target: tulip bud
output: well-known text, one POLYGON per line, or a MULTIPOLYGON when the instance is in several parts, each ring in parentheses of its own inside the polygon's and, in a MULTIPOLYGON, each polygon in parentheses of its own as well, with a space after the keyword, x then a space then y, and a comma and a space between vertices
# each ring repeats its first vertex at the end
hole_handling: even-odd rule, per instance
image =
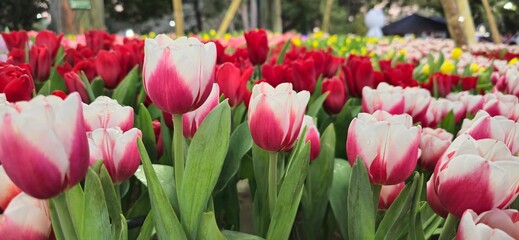
POLYGON ((0 63, 0 92, 5 93, 7 100, 11 102, 15 102, 25 100, 29 100, 32 98, 32 94, 35 89, 34 82, 30 73, 30 70, 27 71, 28 65, 16 66, 10 64, 0 63))
POLYGON ((254 71, 254 68, 250 68, 246 69, 242 74, 240 69, 233 64, 228 62, 221 65, 218 69, 216 76, 216 81, 221 91, 225 97, 229 99, 229 103, 232 108, 240 104, 244 100, 247 91, 251 92, 247 88, 247 84, 254 71))
POLYGON ((195 134, 198 128, 209 113, 212 110, 218 105, 219 101, 219 88, 217 84, 213 84, 213 87, 209 96, 203 104, 198 108, 193 111, 183 114, 182 120, 183 122, 183 133, 184 137, 191 139, 195 134))
POLYGON ((376 90, 369 87, 364 87, 362 94, 362 107, 363 111, 369 113, 373 113, 378 110, 382 110, 387 112, 391 114, 400 114, 404 113, 405 107, 405 100, 402 88, 400 87, 394 87, 385 83, 380 83, 376 90))
POLYGON ((182 114, 194 110, 203 104, 209 95, 214 81, 214 75, 216 59, 216 46, 211 42, 204 44, 195 38, 180 37, 174 41, 165 35, 161 34, 154 39, 149 38, 145 40, 145 56, 143 72, 144 85, 147 93, 150 98, 157 107, 162 110, 174 114, 182 114))
POLYGON ((498 209, 493 209, 489 211, 478 214, 472 210, 468 209, 462 216, 456 237, 457 240, 492 239, 497 239, 507 240, 519 239, 519 212, 514 209, 508 209, 504 210, 498 209))
POLYGON ((37 81, 44 81, 48 79, 50 74, 50 69, 52 64, 51 59, 51 54, 48 48, 44 45, 41 46, 33 45, 29 53, 29 64, 30 62, 33 78, 37 81))
POLYGON ((14 184, 6 173, 3 167, 3 166, 0 165, 0 210, 4 211, 8 205, 11 200, 21 192, 21 190, 14 184))
POLYGON ((119 83, 119 81, 123 79, 120 77, 122 69, 121 68, 120 56, 116 52, 110 51, 102 50, 96 55, 95 65, 97 73, 100 75, 104 82, 105 87, 109 89, 114 89, 119 83))
POLYGON ((57 35, 53 32, 48 30, 43 30, 39 32, 35 39, 34 45, 41 46, 46 46, 49 51, 51 55, 51 60, 54 62, 55 59, 58 51, 61 46, 61 40, 63 36, 63 33, 57 35))
POLYGON ((121 183, 133 176, 139 165, 140 161, 140 157, 137 145, 137 138, 141 138, 142 134, 140 130, 136 128, 133 128, 128 131, 123 133, 122 129, 116 128, 107 128, 103 129, 97 129, 89 133, 88 132, 88 137, 90 153, 90 165, 94 163, 98 160, 102 160, 108 171, 114 183, 121 183))
POLYGON ((74 72, 70 71, 72 72, 68 72, 63 75, 63 79, 68 92, 71 93, 76 92, 80 95, 82 102, 86 102, 86 103, 90 102, 90 99, 85 85, 78 74, 74 72))
POLYGON ((46 201, 33 198, 24 193, 20 193, 11 201, 3 213, 0 217, 0 236, 4 239, 25 239, 29 240, 36 239, 49 239, 52 230, 50 216, 48 206, 46 201))
POLYGON ((465 210, 472 209, 477 213, 481 213, 495 208, 505 208, 513 202, 517 195, 517 190, 519 186, 519 158, 512 155, 506 145, 502 142, 491 139, 476 140, 467 134, 462 134, 456 138, 437 163, 434 174, 431 178, 433 189, 427 191, 434 191, 435 194, 427 194, 432 196, 436 195, 442 207, 450 213, 458 217, 462 215, 465 210))
POLYGON ((97 99, 88 105, 86 104, 83 105, 83 110, 85 121, 85 127, 88 133, 89 132, 99 128, 112 128, 119 127, 123 131, 127 131, 133 127, 134 121, 134 111, 132 107, 126 106, 121 105, 115 100, 105 96, 99 96, 97 99))
POLYGON ((11 51, 16 48, 19 49, 25 49, 29 39, 27 32, 22 30, 23 31, 12 31, 8 33, 6 32, 2 32, 1 34, 9 51, 11 51))
POLYGON ((78 94, 71 94, 64 100, 52 95, 46 97, 38 96, 28 102, 17 102, 13 108, 0 115, 0 159, 5 170, 11 179, 18 187, 31 196, 42 199, 53 197, 82 180, 85 176, 88 168, 89 153, 83 117, 82 105, 78 94))
POLYGON ((422 133, 420 144, 421 154, 419 161, 421 167, 432 172, 435 168, 437 162, 446 150, 451 144, 453 135, 445 130, 440 128, 436 129, 428 128, 423 128, 422 133))
POLYGON ((309 59, 305 60, 296 60, 291 63, 287 71, 287 76, 289 81, 294 85, 294 90, 298 91, 302 91, 304 90, 308 91, 312 94, 314 90, 316 83, 316 72, 314 63, 314 59, 309 59))
POLYGON ((259 29, 255 30, 252 30, 243 34, 247 43, 247 47, 249 59, 253 65, 259 65, 263 64, 266 60, 269 49, 267 35, 264 29, 259 29))
POLYGON ((305 115, 304 117, 300 135, 306 126, 305 142, 310 142, 310 161, 312 161, 316 159, 319 155, 320 151, 320 134, 311 116, 305 115))
POLYGON ((339 77, 334 77, 326 79, 322 82, 322 93, 328 92, 328 96, 326 98, 325 102, 323 103, 323 107, 327 113, 332 114, 336 114, 340 113, 345 104, 347 100, 347 94, 345 84, 343 80, 339 77))
POLYGON ((250 102, 248 113, 248 122, 252 137, 255 143, 262 148, 268 151, 273 151, 273 152, 290 150, 297 139, 301 128, 307 103, 310 97, 308 91, 302 91, 297 93, 292 89, 292 85, 288 83, 283 83, 274 88, 267 83, 263 83, 253 86, 253 91, 250 102))
POLYGON ((399 115, 392 115, 384 111, 377 111, 372 114, 360 113, 357 118, 353 119, 348 130, 346 149, 349 162, 353 165, 357 158, 360 157, 366 166, 372 184, 393 185, 404 181, 410 176, 416 165, 420 153, 419 148, 421 129, 419 126, 413 126, 411 116, 407 114, 399 115))
POLYGON ((272 87, 276 87, 280 84, 287 81, 286 79, 286 75, 288 74, 287 66, 282 64, 280 65, 275 65, 265 64, 263 65, 262 66, 262 74, 264 82, 266 82, 272 86, 272 87))
POLYGON ((396 199, 402 190, 405 186, 405 182, 403 182, 393 185, 384 185, 381 187, 380 196, 378 204, 378 209, 384 210, 389 209, 389 208, 396 199))

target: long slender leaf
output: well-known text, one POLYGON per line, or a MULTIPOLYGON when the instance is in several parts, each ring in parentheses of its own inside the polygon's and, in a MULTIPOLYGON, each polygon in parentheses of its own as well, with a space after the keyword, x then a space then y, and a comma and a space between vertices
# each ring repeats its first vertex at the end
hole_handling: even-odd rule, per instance
POLYGON ((133 106, 135 101, 136 101, 137 87, 138 79, 138 65, 131 70, 128 74, 119 84, 114 91, 112 98, 115 99, 121 104, 129 106, 133 106))
POLYGON ((221 233, 216 222, 215 216, 214 212, 205 212, 202 216, 200 227, 198 231, 199 231, 197 235, 198 239, 217 240, 226 240, 225 236, 221 233))
POLYGON ((253 204, 253 214, 255 226, 256 231, 258 235, 264 237, 266 235, 270 221, 270 214, 268 202, 268 179, 269 153, 257 146, 258 145, 253 144, 252 151, 252 160, 254 176, 254 181, 250 181, 251 189, 254 193, 253 204))
POLYGON ((331 208, 336 220, 339 231, 343 239, 348 239, 348 214, 347 209, 348 189, 349 189, 352 170, 349 162, 342 159, 335 159, 333 171, 333 176, 332 183, 329 195, 329 200, 331 208))
POLYGON ((153 214, 150 212, 147 216, 140 230, 137 240, 147 240, 151 239, 151 236, 153 232, 154 227, 153 222, 153 214))
POLYGON ((222 230, 223 235, 229 240, 265 240, 262 238, 257 236, 235 231, 224 230, 223 232, 222 230))
POLYGON ((375 212, 374 205, 371 199, 373 199, 373 193, 372 193, 368 175, 366 168, 362 160, 358 158, 353 166, 349 189, 348 192, 347 209, 348 213, 348 229, 349 239, 361 239, 370 240, 375 238, 375 212), (356 224, 361 223, 363 224, 356 224))
POLYGON ((92 168, 89 168, 85 182, 84 214, 82 231, 80 239, 111 239, 111 233, 109 215, 101 182, 98 176, 92 168), (95 228, 95 232, 91 230, 95 228))
POLYGON ((323 102, 325 101, 327 96, 328 96, 328 92, 319 96, 315 101, 311 103, 307 112, 307 115, 314 117, 318 115, 317 114, 319 110, 322 106, 323 102))
POLYGON ((157 155, 155 137, 155 132, 154 134, 152 119, 146 107, 141 103, 139 106, 139 111, 138 115, 139 119, 138 123, 139 123, 138 127, 142 132, 142 140, 145 146, 151 160, 154 162, 157 160, 157 155))

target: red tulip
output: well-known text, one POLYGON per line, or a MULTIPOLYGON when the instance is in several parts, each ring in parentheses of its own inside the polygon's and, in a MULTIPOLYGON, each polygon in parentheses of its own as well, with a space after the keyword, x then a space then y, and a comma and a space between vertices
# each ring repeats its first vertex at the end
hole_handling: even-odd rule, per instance
POLYGON ((478 78, 478 76, 469 76, 463 77, 455 75, 453 75, 452 78, 452 82, 454 86, 460 86, 463 91, 464 89, 464 91, 476 89, 478 78))
POLYGON ((411 116, 406 114, 400 115, 392 115, 383 111, 377 111, 372 114, 360 113, 357 118, 353 119, 348 129, 346 146, 348 159, 350 164, 354 164, 358 157, 360 157, 368 170, 371 183, 375 184, 390 185, 396 184, 404 181, 410 176, 416 166, 419 155, 419 148, 421 129, 419 126, 413 126, 411 116))
POLYGON ((252 30, 243 34, 245 38, 247 43, 248 55, 250 60, 252 64, 257 65, 263 64, 266 60, 269 49, 267 35, 264 29, 259 29, 255 30, 252 30))
POLYGON ((33 45, 29 53, 29 64, 30 62, 33 78, 37 81, 43 81, 47 80, 50 74, 50 69, 52 64, 51 59, 51 54, 48 48, 44 45, 41 46, 33 45))
POLYGON ((415 66, 414 64, 406 63, 397 63, 396 67, 385 70, 384 73, 385 78, 391 85, 404 87, 414 87, 418 86, 418 82, 412 77, 413 75, 413 71, 415 66))
POLYGON ((106 88, 113 89, 117 86, 124 76, 120 73, 122 72, 120 57, 118 53, 112 51, 100 50, 96 57, 95 64, 96 70, 103 80, 106 88))
POLYGON ((15 110, 8 111, 0 116, 0 155, 4 169, 14 183, 27 194, 37 198, 50 198, 75 185, 85 177, 88 167, 89 155, 81 101, 78 94, 71 94, 64 100, 52 95, 46 97, 38 96, 28 102, 22 101, 15 104, 15 110))
POLYGON ((330 114, 336 114, 340 113, 346 102, 348 96, 347 95, 346 88, 343 80, 339 77, 326 78, 322 83, 322 93, 328 92, 328 96, 323 104, 325 111, 330 114))
POLYGON ((0 165, 0 211, 5 211, 10 201, 22 191, 14 184, 6 173, 3 167, 3 166, 0 165))
POLYGON ((306 143, 310 142, 310 161, 314 160, 319 156, 320 152, 320 134, 311 116, 305 115, 303 121, 300 136, 305 126, 306 128, 305 141, 306 143))
POLYGON ((91 30, 84 33, 87 47, 89 48, 95 53, 99 52, 101 50, 109 50, 111 47, 115 38, 115 36, 107 33, 107 32, 100 30, 91 30))
POLYGON ((108 97, 104 96, 100 96, 91 103, 89 105, 85 104, 83 105, 83 109, 85 124, 86 131, 89 132, 101 128, 114 128, 118 127, 124 132, 128 131, 133 127, 134 123, 134 111, 132 107, 120 105, 117 101, 108 97))
POLYGON ((420 144, 421 154, 419 158, 419 162, 421 167, 429 171, 433 172, 437 162, 446 150, 451 144, 453 135, 443 129, 439 128, 435 129, 429 128, 423 128, 422 133, 420 144))
POLYGON ((72 70, 77 73, 78 73, 81 71, 83 71, 90 83, 97 75, 98 75, 96 70, 95 63, 93 59, 87 59, 77 62, 76 64, 73 68, 72 70))
POLYGON ((456 240, 484 240, 488 239, 495 240, 508 240, 519 239, 519 211, 512 209, 500 210, 502 209, 493 209, 489 211, 478 214, 469 209, 462 216, 458 229, 456 240))
POLYGON ((335 56, 331 53, 326 53, 325 58, 325 65, 323 75, 323 77, 327 78, 331 78, 335 76, 336 76, 338 70, 343 61, 343 59, 335 56))
POLYGON ((286 78, 287 72, 287 66, 285 65, 274 65, 264 64, 262 67, 262 76, 265 82, 269 83, 271 86, 276 87, 282 83, 287 82, 286 78))
POLYGON ((15 66, 10 64, 0 63, 0 92, 6 94, 7 101, 11 102, 15 102, 25 100, 30 100, 35 89, 34 83, 32 77, 30 73, 30 67, 25 64, 19 66, 15 66))
POLYGON ((24 193, 19 193, 11 202, 0 217, 0 235, 2 239, 19 240, 44 240, 49 239, 52 230, 50 216, 47 201, 35 199, 24 193))
POLYGON ((358 97, 362 97, 362 90, 366 85, 373 88, 378 85, 377 79, 371 63, 370 57, 358 56, 351 54, 348 58, 345 65, 342 66, 342 68, 347 85, 349 94, 351 96, 358 97))
POLYGON ((67 96, 68 95, 64 92, 60 90, 53 90, 55 91, 51 92, 51 96, 52 95, 56 96, 64 100, 67 96))
POLYGON ((400 87, 395 87, 391 86, 386 83, 382 83, 378 85, 377 89, 373 89, 369 87, 364 87, 362 94, 362 111, 369 113, 373 113, 378 110, 382 110, 387 112, 391 114, 403 114, 405 109, 405 100, 402 88, 400 87))
POLYGON ((436 96, 444 97, 450 93, 453 83, 453 77, 450 75, 444 74, 440 72, 436 72, 432 74, 431 74, 429 78, 428 82, 422 84, 423 87, 427 89, 436 96))
POLYGON ((191 139, 195 134, 198 128, 202 123, 211 110, 212 110, 218 105, 219 101, 220 92, 219 88, 217 84, 213 84, 213 86, 210 94, 206 101, 198 108, 193 111, 184 114, 182 119, 183 123, 183 133, 184 137, 191 139))
POLYGON ((314 71, 314 78, 317 78, 323 74, 325 70, 326 65, 326 58, 325 54, 321 51, 310 51, 312 52, 307 52, 306 56, 303 60, 307 61, 310 59, 312 59, 314 63, 314 66, 312 67, 314 71))
POLYGON ((133 128, 125 132, 118 128, 99 128, 87 134, 88 138, 90 153, 90 166, 98 160, 103 160, 103 163, 106 167, 114 183, 121 183, 133 176, 139 165, 140 161, 140 157, 137 145, 137 138, 141 138, 142 134, 140 130, 136 128, 133 128))
POLYGON ((432 183, 430 187, 437 197, 442 207, 450 213, 458 217, 462 215, 465 210, 472 209, 477 213, 481 213, 495 208, 505 208, 513 202, 517 195, 519 184, 519 158, 512 155, 504 143, 493 139, 488 139, 476 140, 466 134, 462 134, 456 138, 437 163, 433 176, 431 178, 432 183))
POLYGON ((91 102, 85 85, 78 74, 74 72, 68 72, 63 75, 63 79, 68 92, 69 93, 77 92, 81 98, 82 102, 87 103, 91 102))
POLYGON ((49 51, 51 54, 52 63, 55 59, 58 51, 61 46, 61 40, 63 36, 63 33, 57 35, 53 32, 48 30, 44 30, 39 32, 35 39, 34 45, 39 46, 46 46, 49 51))
POLYGON ((234 64, 230 63, 223 63, 218 69, 216 76, 216 81, 221 91, 225 97, 229 99, 229 103, 231 107, 239 105, 244 99, 248 90, 247 85, 253 73, 254 68, 249 68, 242 73, 234 64))
POLYGON ((381 187, 380 196, 378 204, 378 209, 384 210, 389 209, 389 208, 396 199, 405 186, 405 182, 403 182, 393 185, 384 185, 381 187))
POLYGON ((157 107, 162 110, 174 114, 182 114, 193 110, 201 106, 210 94, 215 75, 216 51, 214 43, 210 43, 202 44, 197 38, 191 38, 181 37, 175 40, 171 39, 165 35, 161 34, 154 39, 146 38, 145 47, 145 56, 143 72, 143 82, 147 93, 150 98, 157 107))
POLYGON ((252 137, 256 145, 268 151, 278 152, 290 150, 297 139, 302 125, 305 109, 310 96, 307 91, 302 91, 298 93, 292 90, 292 85, 288 83, 282 83, 275 88, 264 82, 254 86, 250 102, 248 113, 248 122, 252 137))
POLYGON ((304 90, 308 91, 312 94, 315 88, 316 82, 316 72, 314 62, 311 58, 306 60, 297 60, 291 63, 289 68, 287 70, 287 77, 289 81, 293 84, 294 90, 298 91, 302 91, 304 90))
POLYGON ((26 53, 25 49, 21 49, 15 48, 10 51, 8 56, 7 63, 15 65, 19 65, 27 63, 26 62, 26 53))
POLYGON ((21 49, 25 49, 29 39, 28 36, 27 32, 22 30, 23 31, 11 31, 10 33, 2 32, 1 34, 4 40, 9 51, 16 48, 21 49))

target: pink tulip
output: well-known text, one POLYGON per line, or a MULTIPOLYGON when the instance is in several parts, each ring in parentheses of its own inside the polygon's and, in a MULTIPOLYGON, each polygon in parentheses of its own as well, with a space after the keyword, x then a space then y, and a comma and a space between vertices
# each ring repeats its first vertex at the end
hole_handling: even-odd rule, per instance
POLYGON ((262 148, 269 151, 285 151, 290 150, 297 139, 301 128, 307 103, 310 97, 308 91, 295 92, 290 83, 281 83, 275 89, 267 83, 263 82, 254 86, 248 110, 248 122, 252 137, 255 143, 262 148))
POLYGON ((420 166, 425 169, 430 171, 434 171, 436 164, 445 151, 450 145, 452 141, 453 135, 445 130, 440 128, 435 129, 429 128, 423 128, 423 130, 420 142, 421 155, 419 159, 420 166))
POLYGON ((382 110, 390 113, 391 114, 400 114, 404 113, 405 107, 405 100, 403 92, 401 87, 394 87, 383 82, 379 84, 377 88, 373 89, 368 86, 364 87, 362 91, 362 107, 363 111, 369 113, 373 113, 378 110, 382 110))
POLYGON ((28 102, 17 102, 12 110, 7 111, 0 115, 0 156, 4 169, 11 179, 18 187, 31 196, 44 199, 53 197, 82 180, 85 176, 88 166, 89 155, 81 101, 78 93, 72 93, 64 100, 52 95, 46 97, 38 96, 28 102))
POLYGON ((442 98, 438 99, 432 99, 425 115, 422 121, 422 126, 430 127, 434 128, 441 122, 451 110, 454 114, 456 123, 460 122, 466 115, 466 109, 464 104, 458 101, 453 101, 442 98))
POLYGON ((506 145, 502 142, 491 139, 476 140, 467 134, 462 134, 456 138, 438 162, 431 180, 430 190, 435 192, 427 195, 432 196, 436 194, 441 206, 450 213, 460 218, 464 210, 471 209, 477 213, 481 213, 496 208, 505 208, 513 202, 517 195, 517 191, 519 186, 519 158, 512 155, 506 145))
POLYGON ((519 212, 514 209, 508 209, 504 210, 498 209, 493 209, 489 211, 478 214, 469 209, 462 216, 458 229, 456 240, 510 240, 519 239, 519 212))
POLYGON ((33 198, 24 193, 21 193, 13 199, 0 217, 0 235, 2 239, 17 240, 44 240, 49 239, 51 232, 51 223, 49 211, 46 201, 33 198))
POLYGON ((389 208, 396 199, 405 186, 405 182, 403 182, 393 185, 383 185, 381 188, 379 201, 378 205, 378 209, 384 210, 389 209, 389 208))
POLYGON ((506 95, 499 92, 495 92, 493 93, 489 93, 484 95, 484 103, 482 109, 489 113, 492 117, 493 116, 501 115, 505 117, 513 120, 517 120, 517 116, 515 114, 516 112, 512 110, 514 109, 519 105, 519 101, 517 97, 513 95, 506 95))
POLYGON ((303 130, 305 126, 306 127, 305 142, 310 142, 310 160, 312 161, 316 159, 319 155, 320 151, 320 134, 311 116, 305 115, 303 120, 303 124, 301 130, 301 134, 303 130))
POLYGON ((407 114, 399 115, 392 115, 384 111, 377 111, 372 114, 360 113, 357 118, 353 119, 349 127, 346 146, 348 159, 352 165, 359 156, 367 167, 371 182, 374 184, 391 185, 396 184, 404 181, 410 176, 416 165, 420 153, 419 149, 421 128, 413 125, 411 116, 407 114))
POLYGON ((427 183, 426 195, 427 201, 432 210, 437 214, 442 217, 445 218, 447 217, 449 213, 442 204, 439 199, 438 195, 435 190, 434 186, 434 182, 432 178, 427 182, 427 183))
POLYGON ((102 160, 108 171, 114 183, 121 183, 133 176, 139 165, 140 159, 137 143, 137 138, 141 138, 142 134, 140 130, 136 128, 133 128, 125 132, 118 128, 105 128, 103 129, 97 129, 89 133, 88 132, 88 137, 90 153, 90 164, 94 163, 98 160, 102 160))
POLYGON ((144 86, 148 95, 154 104, 161 110, 174 114, 182 114, 196 109, 202 105, 210 94, 215 75, 216 51, 215 43, 211 42, 204 44, 195 38, 180 37, 174 41, 165 35, 161 34, 154 39, 149 38, 145 40, 145 55, 143 71, 144 86))
POLYGON ((218 84, 215 83, 207 100, 198 108, 193 111, 187 113, 182 115, 183 129, 183 135, 187 138, 192 138, 195 134, 198 128, 204 120, 211 110, 212 110, 218 105, 219 101, 220 92, 218 84))
POLYGON ((119 127, 123 131, 127 131, 134 126, 134 111, 132 107, 126 106, 122 106, 115 100, 105 96, 100 96, 94 101, 90 105, 84 104, 83 107, 83 112, 85 120, 85 126, 87 131, 89 132, 99 128, 110 128, 119 127))
POLYGON ((460 101, 464 104, 466 109, 469 114, 475 115, 478 111, 482 109, 483 107, 484 100, 482 95, 472 95, 467 91, 463 91, 465 92, 452 93, 448 94, 446 98, 453 101, 460 101))
POLYGON ((11 200, 17 195, 22 191, 14 184, 6 173, 2 165, 0 165, 0 210, 5 210, 11 200))
POLYGON ((519 151, 519 123, 508 119, 503 116, 498 116, 492 117, 485 111, 481 109, 472 120, 466 119, 463 122, 461 129, 458 134, 466 133, 472 136, 476 140, 488 138, 498 140, 504 142, 508 147, 512 154, 512 155, 516 155, 519 151))
POLYGON ((415 122, 420 122, 426 114, 428 108, 430 104, 432 98, 429 91, 425 89, 417 87, 409 87, 404 89, 403 88, 403 93, 405 104, 404 112, 412 116, 415 122))

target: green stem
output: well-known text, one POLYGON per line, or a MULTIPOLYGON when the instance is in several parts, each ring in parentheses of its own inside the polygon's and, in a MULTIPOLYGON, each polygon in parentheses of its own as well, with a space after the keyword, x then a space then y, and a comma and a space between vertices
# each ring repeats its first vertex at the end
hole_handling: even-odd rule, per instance
POLYGON ((378 206, 380 195, 382 185, 376 184, 372 184, 371 186, 373 195, 373 199, 375 214, 376 214, 378 210, 378 206))
POLYGON ((276 152, 270 152, 269 166, 268 179, 268 196, 270 212, 271 217, 272 217, 274 212, 274 208, 276 204, 277 198, 277 173, 278 175, 277 163, 278 153, 276 152))
POLYGON ((439 237, 439 240, 449 240, 454 238, 456 231, 456 229, 458 225, 458 221, 457 217, 449 213, 449 214, 443 227, 443 229, 439 237))
POLYGON ((76 233, 76 229, 74 227, 66 201, 65 196, 63 193, 51 199, 50 200, 51 211, 55 212, 57 214, 51 214, 52 218, 51 220, 54 229, 60 229, 63 235, 64 239, 77 239, 78 233, 76 233), (54 218, 57 216, 57 219, 54 218))
POLYGON ((174 134, 172 144, 172 148, 174 152, 174 160, 175 182, 177 194, 177 199, 180 195, 180 189, 181 189, 184 170, 184 164, 183 143, 184 139, 183 138, 183 131, 182 114, 175 114, 173 118, 174 130, 174 134))

